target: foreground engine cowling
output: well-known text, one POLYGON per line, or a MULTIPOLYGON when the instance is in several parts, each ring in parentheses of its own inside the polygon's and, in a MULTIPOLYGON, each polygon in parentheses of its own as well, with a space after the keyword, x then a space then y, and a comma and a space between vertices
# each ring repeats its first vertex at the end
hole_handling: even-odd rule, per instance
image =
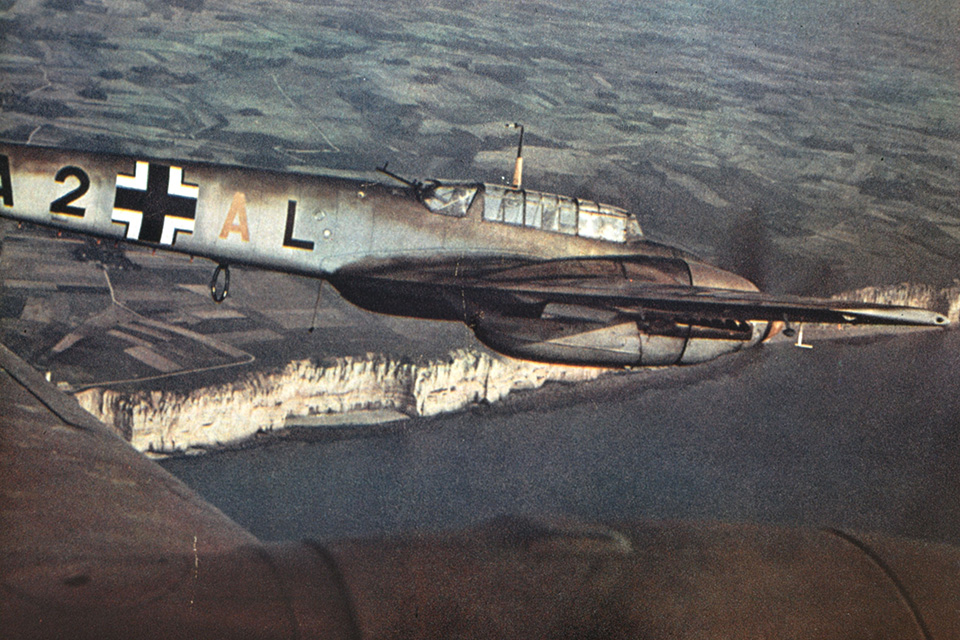
POLYGON ((5 637, 44 640, 49 638, 96 639, 159 638, 394 640, 445 638, 598 638, 646 640, 728 638, 871 640, 915 638, 955 639, 960 617, 960 552, 952 546, 839 531, 705 523, 636 522, 608 525, 537 518, 503 517, 460 531, 326 543, 253 543, 216 553, 160 552, 148 536, 142 555, 86 556, 72 563, 43 562, 19 568, 18 560, 4 559, 16 570, 2 574, 5 595, 0 604, 5 637))

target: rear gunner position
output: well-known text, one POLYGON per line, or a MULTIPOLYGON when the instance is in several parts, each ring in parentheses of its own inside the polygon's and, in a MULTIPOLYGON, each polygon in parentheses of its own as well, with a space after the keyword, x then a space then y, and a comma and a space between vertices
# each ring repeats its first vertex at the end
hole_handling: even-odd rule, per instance
POLYGON ((946 317, 925 309, 763 294, 750 281, 705 263, 681 250, 646 240, 635 217, 614 206, 521 188, 522 153, 518 153, 513 185, 406 180, 383 168, 391 183, 333 176, 285 173, 203 163, 164 161, 0 143, 0 216, 84 234, 136 243, 211 259, 217 264, 210 290, 218 302, 228 293, 229 265, 239 264, 326 279, 354 304, 373 311, 417 318, 465 321, 484 344, 507 355, 539 361, 604 366, 695 364, 757 344, 784 325, 812 322, 947 326, 946 317))

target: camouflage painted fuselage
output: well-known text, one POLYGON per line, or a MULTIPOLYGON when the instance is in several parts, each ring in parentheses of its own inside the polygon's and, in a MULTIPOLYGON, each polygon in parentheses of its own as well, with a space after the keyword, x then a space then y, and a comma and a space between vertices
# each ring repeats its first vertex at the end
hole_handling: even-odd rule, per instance
POLYGON ((642 240, 634 219, 615 207, 555 196, 575 204, 572 220, 561 220, 558 212, 553 221, 511 218, 509 205, 490 208, 488 189, 511 190, 471 183, 460 188, 476 192, 464 212, 433 212, 404 187, 360 179, 269 171, 202 163, 168 162, 116 155, 67 151, 0 143, 3 196, 0 214, 29 222, 206 257, 225 264, 247 264, 316 276, 331 275, 347 265, 392 259, 497 256, 546 259, 576 256, 644 255, 678 257, 679 251, 642 240))

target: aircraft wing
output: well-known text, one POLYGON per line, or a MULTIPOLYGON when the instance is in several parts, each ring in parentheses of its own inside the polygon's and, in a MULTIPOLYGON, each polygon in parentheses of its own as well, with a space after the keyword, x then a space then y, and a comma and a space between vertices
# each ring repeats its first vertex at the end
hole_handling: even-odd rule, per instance
POLYGON ((618 283, 613 287, 556 285, 532 283, 503 284, 498 282, 498 287, 530 301, 537 300, 545 304, 558 303, 580 305, 615 311, 626 316, 665 316, 681 320, 752 321, 788 321, 792 323, 821 323, 947 326, 949 322, 946 316, 935 311, 915 307, 875 304, 864 302, 770 294, 757 292, 694 287, 670 286, 642 283, 618 283))
POLYGON ((6 348, 0 344, 0 596, 0 629, 4 638, 196 638, 311 637, 348 638, 351 623, 340 586, 331 580, 326 561, 315 552, 302 552, 294 568, 284 561, 291 551, 283 550, 271 557, 265 545, 94 418, 6 348), (284 572, 300 571, 317 579, 309 588, 284 590, 284 572), (306 614, 291 604, 294 594, 323 601, 306 614), (318 632, 313 636, 296 636, 297 627, 318 632))
POLYGON ((903 325, 945 327, 950 323, 944 315, 931 310, 901 306, 765 294, 740 277, 703 264, 675 258, 655 256, 565 259, 535 262, 494 258, 450 262, 367 265, 336 273, 331 280, 347 299, 367 309, 410 316, 466 321, 481 342, 500 353, 528 360, 594 366, 656 366, 700 363, 761 342, 776 326, 767 323, 823 323, 903 325))
POLYGON ((764 293, 759 291, 728 288, 721 281, 715 286, 703 286, 682 261, 656 258, 601 258, 550 261, 513 267, 480 274, 472 279, 465 279, 467 295, 481 300, 493 290, 513 296, 530 304, 568 304, 615 311, 621 314, 641 318, 657 316, 690 321, 788 321, 792 323, 839 323, 944 326, 950 324, 944 315, 934 311, 913 307, 764 293))
POLYGON ((480 314, 537 318, 559 307, 600 318, 605 314, 642 320, 665 320, 686 323, 706 322, 785 321, 792 323, 891 324, 896 325, 949 326, 946 316, 935 311, 914 307, 764 293, 759 291, 700 285, 692 276, 688 263, 677 258, 632 257, 567 259, 534 262, 496 258, 433 263, 415 262, 346 269, 331 279, 338 288, 359 305, 379 311, 376 300, 414 300, 421 310, 431 290, 440 291, 448 306, 446 316, 470 320, 480 314))

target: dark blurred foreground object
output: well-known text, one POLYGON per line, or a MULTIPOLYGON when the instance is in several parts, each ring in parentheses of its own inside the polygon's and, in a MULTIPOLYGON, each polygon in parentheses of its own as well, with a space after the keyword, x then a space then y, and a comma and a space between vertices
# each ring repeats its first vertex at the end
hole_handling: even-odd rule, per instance
POLYGON ((5 348, 0 345, 0 538, 2 542, 0 632, 4 638, 553 638, 960 638, 960 551, 950 546, 840 532, 715 524, 633 523, 605 526, 505 517, 459 532, 356 541, 263 544, 86 413, 5 348))

